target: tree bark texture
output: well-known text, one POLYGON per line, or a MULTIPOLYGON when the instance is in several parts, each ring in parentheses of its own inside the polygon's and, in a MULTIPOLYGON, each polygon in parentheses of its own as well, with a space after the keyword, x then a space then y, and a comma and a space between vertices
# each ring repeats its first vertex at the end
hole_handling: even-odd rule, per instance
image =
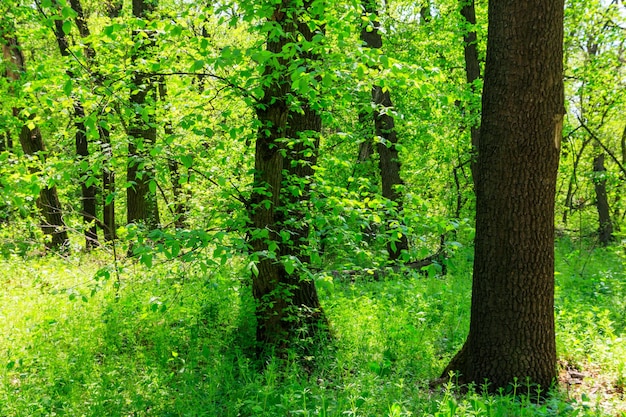
MULTIPOLYGON (((87 175, 89 175, 88 171, 78 172, 81 191, 81 201, 82 209, 81 214, 86 227, 84 232, 85 236, 85 248, 88 250, 98 245, 96 202, 96 185, 87 185, 86 179, 82 179, 87 175)), ((83 106, 79 98, 73 96, 74 125, 76 130, 75 135, 75 147, 77 156, 77 163, 88 160, 89 156, 89 150, 87 136, 84 121, 85 115, 83 106)), ((61 56, 67 59, 70 55, 69 44, 63 28, 63 21, 58 19, 54 21, 55 27, 55 35, 61 56)), ((67 69, 66 74, 72 79, 76 78, 74 73, 71 69, 67 69)), ((79 9, 82 14, 82 7, 79 9)), ((81 19, 83 15, 79 15, 81 19)))
MULTIPOLYGON (((156 142, 157 132, 153 112, 147 111, 145 116, 141 114, 147 108, 155 105, 156 99, 157 79, 153 76, 147 75, 136 69, 133 75, 130 99, 131 105, 136 109, 129 127, 128 161, 127 168, 127 181, 132 185, 127 188, 127 223, 137 223, 145 225, 150 229, 157 228, 160 221, 156 193, 150 190, 150 182, 155 180, 153 162, 150 157, 150 150, 156 142)), ((150 53, 149 49, 153 43, 151 32, 134 31, 135 49, 130 59, 133 64, 150 53)), ((145 18, 157 7, 153 0, 133 0, 132 5, 133 16, 140 18, 145 18)))
MULTIPOLYGON (((403 209, 403 195, 400 189, 403 184, 400 174, 401 166, 397 147, 398 141, 394 119, 390 112, 393 106, 389 91, 373 84, 371 98, 374 109, 374 116, 375 134, 377 138, 377 148, 379 155, 379 165, 382 187, 382 195, 394 204, 400 217, 403 209)), ((377 0, 363 0, 364 13, 366 18, 375 18, 361 30, 361 39, 367 48, 378 49, 382 48, 382 37, 379 30, 377 0)), ((390 260, 397 260, 403 251, 408 251, 408 239, 405 233, 398 231, 399 221, 392 219, 387 219, 387 229, 391 234, 387 246, 390 260)))
MULTIPOLYGON (((37 205, 43 217, 41 228, 44 234, 51 236, 51 240, 45 244, 51 248, 63 248, 69 245, 67 229, 62 216, 62 208, 58 197, 57 188, 53 187, 44 187, 40 190, 37 205)), ((8 32, 3 30, 2 42, 4 60, 12 65, 6 69, 6 75, 10 82, 15 82, 19 81, 21 74, 25 72, 25 61, 17 39, 8 32)), ((28 121, 24 121, 19 134, 19 140, 25 154, 32 157, 45 158, 45 147, 39 127, 29 128, 28 121)), ((13 108, 13 117, 19 117, 20 109, 13 108)))
POLYGON ((295 260, 304 264, 308 263, 307 244, 309 229, 305 216, 313 167, 316 161, 322 118, 305 97, 298 97, 299 104, 289 103, 289 97, 297 96, 297 92, 291 91, 291 77, 289 63, 294 59, 302 60, 303 64, 308 66, 318 56, 302 49, 290 60, 282 55, 284 47, 300 37, 310 42, 315 32, 301 19, 307 14, 311 1, 306 1, 300 6, 293 0, 284 0, 275 10, 272 19, 282 30, 282 36, 268 35, 267 50, 276 55, 276 64, 265 68, 266 78, 271 80, 265 88, 263 97, 257 105, 256 114, 260 125, 256 141, 254 186, 249 207, 252 230, 250 234, 250 244, 255 253, 259 255, 258 272, 253 278, 253 295, 256 301, 257 339, 260 354, 271 348, 281 349, 299 341, 317 335, 325 321, 314 283, 311 279, 301 276, 298 269, 287 271, 284 261, 295 260))
POLYGON ((554 315, 554 210, 557 173, 564 106, 562 74, 563 0, 531 0, 523 2, 511 0, 491 0, 489 4, 489 27, 476 184, 476 229, 470 331, 465 345, 444 371, 444 377, 450 371, 458 372, 461 382, 474 382, 479 385, 487 380, 492 391, 514 382, 516 378, 546 387, 553 383, 556 377, 556 357, 554 315))

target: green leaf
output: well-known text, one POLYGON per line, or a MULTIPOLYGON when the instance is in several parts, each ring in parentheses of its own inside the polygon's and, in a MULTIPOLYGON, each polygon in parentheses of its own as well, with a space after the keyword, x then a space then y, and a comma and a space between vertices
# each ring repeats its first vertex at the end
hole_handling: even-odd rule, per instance
POLYGON ((64 83, 63 88, 64 93, 68 96, 70 96, 72 91, 73 83, 72 79, 69 79, 64 83))
POLYGON ((61 11, 61 15, 63 19, 69 19, 74 18, 78 15, 77 14, 71 7, 67 6, 64 6, 61 11))
POLYGON ((191 66, 189 71, 192 72, 196 72, 204 68, 205 64, 205 61, 203 60, 196 60, 191 66))
POLYGON ((152 254, 148 253, 143 253, 140 258, 140 262, 144 264, 146 267, 151 268, 153 259, 152 254))
POLYGON ((72 24, 71 21, 68 20, 63 23, 62 28, 63 31, 67 36, 71 31, 72 24))
POLYGON ((156 181, 152 180, 148 183, 150 193, 155 194, 157 189, 157 185, 156 181))
POLYGON ((292 274, 295 270, 295 266, 292 260, 291 259, 287 259, 284 263, 285 270, 287 273, 288 274, 292 274))

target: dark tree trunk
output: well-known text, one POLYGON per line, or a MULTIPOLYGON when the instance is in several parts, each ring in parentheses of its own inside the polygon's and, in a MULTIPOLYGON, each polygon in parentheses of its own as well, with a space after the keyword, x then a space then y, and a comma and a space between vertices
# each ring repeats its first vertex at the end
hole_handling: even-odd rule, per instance
MULTIPOLYGON (((371 99, 374 106, 374 114, 375 134, 377 138, 377 148, 379 155, 379 165, 382 187, 382 195, 394 204, 398 214, 401 218, 403 207, 403 195, 401 189, 403 182, 400 176, 401 165, 397 148, 398 140, 395 128, 395 121, 390 111, 393 107, 389 91, 383 89, 377 85, 373 85, 371 99)), ((397 260, 403 251, 408 251, 408 240, 406 234, 393 225, 399 222, 393 219, 387 219, 387 228, 390 235, 387 247, 390 260, 397 260)), ((361 39, 368 48, 378 49, 382 48, 382 37, 379 30, 379 24, 374 18, 369 24, 361 29, 361 39)), ((376 0, 363 0, 364 12, 367 18, 378 16, 377 4, 376 0)))
MULTIPOLYGON (((102 172, 103 215, 103 220, 104 238, 106 242, 113 241, 116 237, 115 201, 113 197, 116 191, 115 182, 115 171, 105 163, 102 172)), ((110 138, 110 130, 100 127, 99 129, 100 137, 102 142, 101 147, 101 151, 107 161, 111 160, 113 156, 110 138)))
POLYGON ((531 0, 523 2, 508 0, 490 0, 489 5, 489 27, 476 184, 476 230, 470 329, 465 345, 445 370, 444 377, 450 370, 459 373, 461 382, 474 382, 480 386, 487 380, 491 391, 504 387, 517 379, 549 387, 557 377, 554 317, 554 209, 557 173, 564 107, 562 75, 563 0, 531 0))
MULTIPOLYGON (((253 279, 253 295, 257 302, 257 339, 260 353, 267 349, 287 347, 297 340, 313 337, 321 330, 320 325, 325 322, 313 280, 301 275, 299 268, 292 270, 291 261, 307 264, 308 226, 305 214, 321 126, 321 119, 319 114, 304 97, 299 97, 300 107, 292 109, 287 102, 291 89, 291 75, 288 68, 289 61, 281 56, 284 46, 299 34, 307 41, 311 41, 314 34, 309 26, 300 19, 308 12, 309 1, 298 7, 295 1, 285 0, 276 9, 272 19, 281 26, 285 35, 277 37, 270 35, 267 42, 267 50, 277 55, 277 65, 265 67, 265 76, 277 75, 265 89, 261 102, 257 105, 256 112, 260 125, 256 142, 254 187, 249 208, 252 225, 250 240, 252 248, 259 257, 258 272, 253 279), (293 144, 289 145, 282 138, 286 138, 293 144)), ((301 51, 294 59, 305 59, 307 65, 318 56, 301 51)))
MULTIPOLYGON (((180 181, 179 163, 171 155, 168 159, 168 168, 170 172, 170 176, 172 185, 172 191, 174 200, 173 205, 174 224, 176 228, 184 228, 187 220, 187 208, 185 201, 190 197, 183 188, 180 181)), ((161 77, 159 80, 158 91, 159 89, 159 100, 164 102, 167 98, 167 86, 165 78, 161 77)), ((171 123, 169 120, 165 123, 164 130, 166 137, 173 135, 174 131, 171 123)))
MULTIPOLYGON (((56 187, 42 187, 37 200, 37 205, 43 216, 43 222, 41 226, 43 233, 51 236, 51 242, 46 242, 46 246, 53 248, 64 248, 69 246, 69 240, 65 224, 62 215, 62 210, 56 187)), ((45 152, 45 148, 40 130, 36 127, 31 130, 25 123, 21 129, 19 139, 25 154, 31 156, 43 156, 45 152)))
MULTIPOLYGON (((85 248, 88 250, 98 245, 96 202, 96 185, 87 185, 86 175, 90 175, 88 171, 78 172, 80 187, 81 185, 81 201, 82 209, 81 214, 86 227, 84 232, 85 236, 85 248)), ((75 146, 77 157, 77 164, 88 160, 89 156, 88 142, 84 120, 85 115, 83 106, 79 98, 74 97, 73 102, 75 134, 75 146)), ((58 19, 54 21, 55 27, 55 35, 61 56, 67 59, 70 55, 69 46, 63 27, 63 21, 58 19)), ((65 71, 70 78, 75 79, 75 75, 70 68, 65 71)), ((80 12, 80 21, 84 22, 82 14, 82 8, 79 8, 80 12)), ((76 0, 72 1, 76 4, 76 0)))
MULTIPOLYGON (((104 234, 104 241, 109 242, 115 239, 116 224, 115 219, 115 202, 113 198, 115 190, 115 172, 104 162, 102 172, 102 194, 103 218, 102 223, 98 222, 103 230, 104 234)), ((90 33, 84 14, 80 0, 70 0, 70 4, 72 8, 76 13, 75 22, 77 26, 81 37, 85 43, 84 49, 84 53, 91 65, 96 55, 88 40, 90 33)), ((106 161, 110 161, 113 157, 110 139, 110 131, 98 122, 98 129, 101 142, 101 152, 106 161)), ((102 85, 102 77, 95 71, 95 78, 97 83, 102 85)), ((115 17, 108 8, 110 18, 115 17)), ((120 11, 122 3, 118 3, 120 11)))
MULTIPOLYGON (((51 241, 45 244, 51 248, 64 248, 70 245, 65 224, 62 215, 62 208, 58 196, 57 190, 55 186, 42 188, 37 199, 37 205, 44 219, 41 226, 43 233, 51 236, 51 241)), ((10 82, 20 81, 20 74, 25 73, 25 61, 17 39, 13 36, 7 28, 3 28, 2 41, 4 60, 12 66, 6 69, 6 75, 10 82)), ((25 154, 29 156, 45 158, 45 148, 40 130, 36 126, 32 129, 28 127, 28 121, 24 122, 19 134, 20 143, 25 154)), ((19 117, 20 109, 13 107, 13 116, 19 117)))
MULTIPOLYGON (((478 56, 477 40, 477 36, 475 28, 476 23, 475 6, 474 0, 460 0, 461 9, 460 13, 470 28, 464 31, 463 36, 464 56, 465 64, 466 80, 473 94, 478 95, 476 80, 480 79, 480 64, 478 56)), ((476 176, 476 167, 475 156, 478 149, 480 131, 476 120, 479 116, 481 110, 473 103, 469 103, 470 129, 471 141, 472 151, 471 149, 472 159, 471 168, 473 176, 476 176)))
POLYGON ((596 198, 596 206, 598 213, 599 224, 598 233, 599 240, 601 245, 606 247, 613 239, 613 227, 610 215, 610 209, 606 187, 606 180, 605 155, 603 151, 599 151, 594 158, 593 165, 594 179, 594 186, 596 198))
MULTIPOLYGON (((150 190, 150 183, 155 180, 153 162, 150 157, 150 149, 155 145, 157 133, 153 112, 148 117, 146 122, 138 110, 130 122, 129 135, 127 173, 127 181, 131 184, 127 189, 127 223, 140 223, 151 229, 157 228, 160 221, 155 189, 150 190)), ((135 70, 132 77, 130 101, 133 108, 140 109, 155 105, 157 81, 154 76, 147 75, 140 70, 135 70)), ((149 54, 149 49, 154 42, 152 33, 146 33, 147 36, 142 35, 140 31, 135 31, 133 38, 136 44, 136 50, 131 57, 132 64, 136 65, 139 60, 149 54)), ((140 18, 147 18, 149 14, 155 10, 156 6, 155 2, 148 0, 133 0, 132 5, 133 16, 140 18)))
POLYGON ((431 7, 430 0, 423 0, 422 4, 420 8, 420 12, 421 22, 424 23, 428 23, 432 20, 431 7))

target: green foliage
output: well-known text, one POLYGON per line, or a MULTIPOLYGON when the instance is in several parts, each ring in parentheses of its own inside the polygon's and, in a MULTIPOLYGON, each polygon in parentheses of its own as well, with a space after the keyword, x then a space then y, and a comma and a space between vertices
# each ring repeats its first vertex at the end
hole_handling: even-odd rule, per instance
POLYGON ((366 272, 356 275, 320 273, 315 278, 335 338, 305 358, 292 354, 260 363, 253 357, 254 322, 245 264, 234 259, 208 269, 181 261, 155 262, 149 270, 130 260, 118 263, 118 279, 115 271, 99 269, 107 265, 109 254, 100 251, 64 259, 52 257, 25 259, 14 256, 2 261, 0 279, 4 290, 0 295, 2 314, 0 348, 0 414, 7 417, 60 415, 75 416, 127 415, 282 416, 288 414, 318 416, 366 415, 387 416, 544 416, 549 415, 582 416, 621 415, 625 406, 618 396, 608 394, 624 386, 626 348, 623 340, 624 306, 622 253, 582 246, 583 252, 571 254, 575 243, 565 239, 558 244, 557 338, 562 365, 585 373, 582 388, 556 391, 541 403, 521 380, 512 393, 502 392, 494 396, 462 391, 451 383, 431 390, 428 385, 463 342, 469 321, 471 249, 461 249, 450 261, 447 277, 427 278, 411 271, 393 272, 376 279, 366 272))

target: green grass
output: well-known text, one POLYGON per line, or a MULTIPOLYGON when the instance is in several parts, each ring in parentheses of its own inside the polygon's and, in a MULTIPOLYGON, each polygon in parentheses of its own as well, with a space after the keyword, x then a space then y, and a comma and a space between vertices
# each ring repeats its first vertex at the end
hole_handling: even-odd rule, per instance
POLYGON ((452 383, 433 389, 428 386, 464 341, 469 321, 471 250, 461 249, 450 262, 447 277, 427 277, 409 272, 377 281, 364 276, 343 280, 320 273, 318 290, 333 333, 333 342, 322 345, 313 358, 273 358, 261 365, 249 356, 255 328, 245 267, 233 261, 213 271, 170 262, 148 269, 126 262, 118 277, 113 273, 106 283, 92 279, 110 260, 106 253, 66 257, 27 258, 8 255, 0 264, 0 417, 25 416, 452 416, 626 416, 623 390, 626 383, 626 352, 623 254, 615 249, 586 249, 566 239, 557 245, 557 342, 562 366, 586 374, 582 385, 563 385, 539 404, 521 381, 515 394, 483 395, 472 390, 462 394, 452 383))

